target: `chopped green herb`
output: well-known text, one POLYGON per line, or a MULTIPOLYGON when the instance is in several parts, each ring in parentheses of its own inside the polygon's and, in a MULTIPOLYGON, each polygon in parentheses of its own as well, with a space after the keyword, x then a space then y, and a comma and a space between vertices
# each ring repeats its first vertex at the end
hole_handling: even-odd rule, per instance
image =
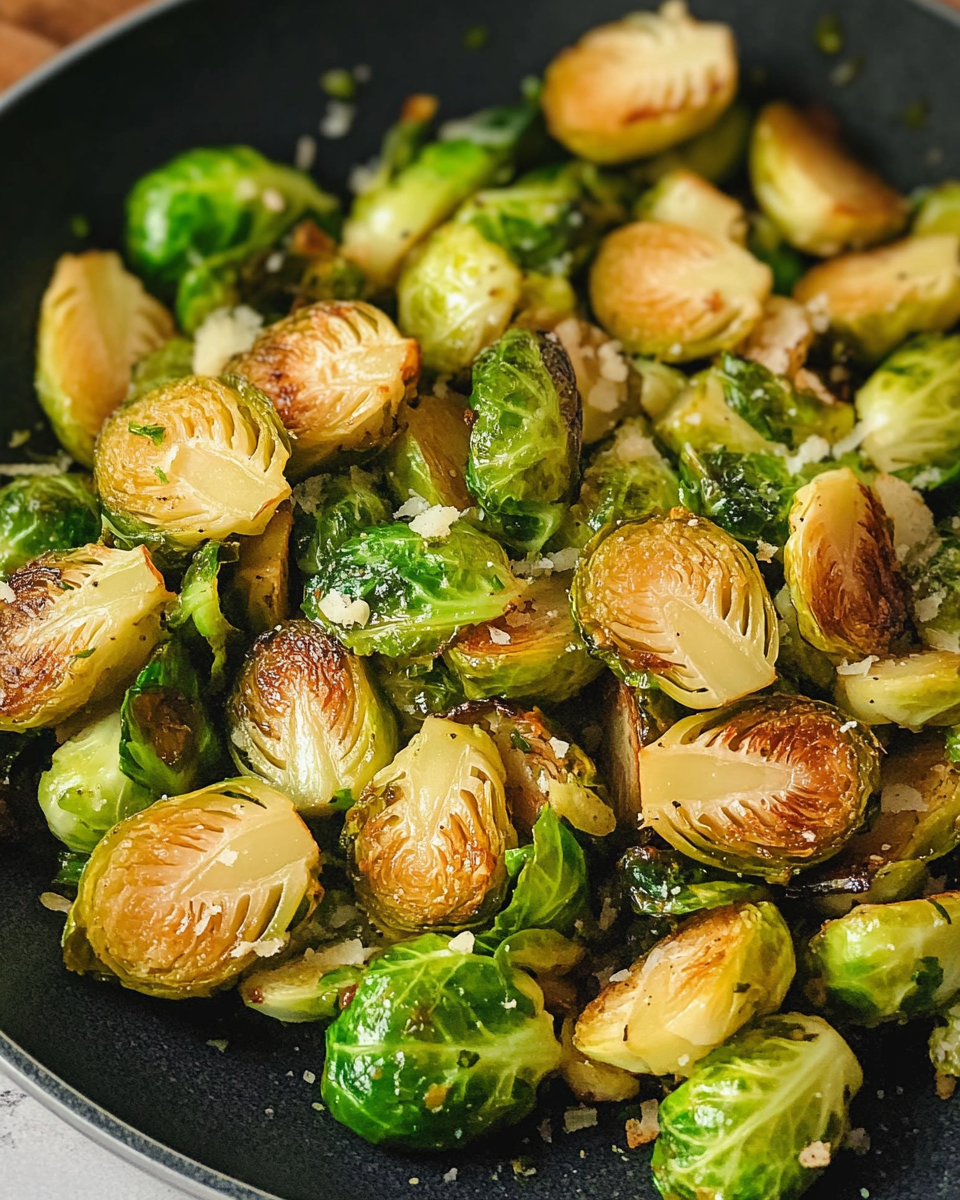
POLYGON ((165 484, 166 484, 170 481, 162 469, 158 467, 154 467, 154 471, 160 481, 165 484))
POLYGON ((327 95, 334 98, 344 100, 354 100, 357 93, 357 84, 354 74, 348 70, 341 68, 328 70, 320 76, 320 86, 327 95))
POLYGON ((844 37, 842 24, 837 14, 823 14, 816 23, 815 42, 819 50, 826 55, 837 55, 842 51, 844 44, 844 37))
POLYGON ((96 647, 92 647, 75 653, 70 657, 77 659, 85 659, 90 657, 94 654, 96 647))
POLYGON ((131 434, 148 438, 156 445, 158 446, 163 443, 165 431, 163 426, 153 425, 141 425, 130 422, 128 429, 131 434))
POLYGON ((511 745, 515 748, 527 753, 531 750, 531 744, 516 730, 512 730, 510 737, 511 745))
POLYGON ((463 40, 464 48, 470 51, 479 50, 486 46, 489 40, 489 31, 487 27, 483 25, 476 25, 468 28, 465 32, 463 40))

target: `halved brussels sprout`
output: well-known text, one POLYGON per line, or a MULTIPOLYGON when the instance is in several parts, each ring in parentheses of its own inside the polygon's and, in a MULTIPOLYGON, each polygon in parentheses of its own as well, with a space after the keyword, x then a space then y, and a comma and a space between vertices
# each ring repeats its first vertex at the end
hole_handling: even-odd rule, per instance
POLYGON ((465 694, 470 701, 499 696, 507 698, 534 697, 548 703, 559 703, 573 696, 600 673, 603 665, 590 654, 571 617, 568 590, 569 577, 555 573, 532 580, 515 609, 492 621, 470 627, 461 633, 445 653, 445 659, 461 680, 465 694))
POLYGON ((385 479, 393 497, 401 507, 413 497, 419 497, 428 505, 452 506, 463 512, 473 503, 466 488, 465 477, 469 443, 469 430, 463 405, 434 395, 425 395, 412 402, 401 411, 401 430, 384 454, 385 479))
POLYGON ((699 451, 711 451, 762 455, 777 454, 778 448, 728 405, 720 372, 714 369, 699 373, 673 400, 656 421, 656 434, 679 457, 687 444, 699 451))
POLYGON ((722 185, 739 171, 745 162, 754 116, 752 109, 738 97, 720 117, 701 133, 668 150, 630 166, 630 178, 649 184, 657 182, 668 173, 679 170, 689 170, 716 185, 722 185))
POLYGON ((862 1070, 849 1046, 835 1030, 819 1017, 793 1013, 766 1017, 708 1057, 688 1079, 659 1105, 660 1132, 652 1159, 655 1185, 662 1194, 678 1200, 706 1200, 715 1197, 785 1198, 801 1196, 840 1150, 849 1126, 849 1105, 863 1082, 862 1070))
POLYGON ((271 399, 293 441, 290 470, 299 477, 345 455, 362 455, 381 448, 393 434, 401 401, 415 392, 421 358, 415 342, 402 336, 387 315, 371 305, 356 301, 329 301, 303 308, 264 330, 248 351, 232 358, 226 369, 245 378, 271 399))
POLYGON ((895 724, 914 730, 926 725, 951 726, 960 722, 960 652, 925 650, 898 657, 875 661, 864 661, 858 672, 837 671, 836 703, 859 720, 871 725, 895 724))
POLYGON ((658 739, 683 714, 680 706, 658 688, 633 688, 611 677, 606 682, 600 716, 603 729, 600 762, 604 777, 607 781, 618 822, 625 828, 635 829, 642 821, 640 762, 642 748, 658 739))
POLYGON ((623 226, 605 237, 590 269, 589 288, 591 302, 598 321, 611 336, 620 340, 628 351, 654 356, 669 362, 684 362, 733 348, 748 336, 760 317, 772 287, 771 270, 734 242, 703 231, 658 221, 642 221, 623 226))
POLYGON ((843 918, 827 922, 808 945, 806 995, 817 1007, 823 1007, 856 1024, 873 1025, 889 1020, 906 1021, 912 1017, 932 1013, 952 1003, 960 993, 960 953, 956 925, 960 917, 960 892, 947 892, 925 898, 886 904, 861 904, 843 918))
POLYGON ((238 614, 236 619, 249 633, 260 634, 286 620, 290 614, 290 590, 289 549, 294 517, 291 502, 285 501, 277 509, 264 531, 259 535, 243 539, 240 543, 237 562, 225 600, 226 606, 238 614))
POLYGON ((544 1011, 542 990, 528 975, 498 958, 472 954, 460 939, 430 934, 389 948, 369 965, 348 1007, 327 1030, 322 1096, 333 1117, 371 1142, 425 1150, 457 1149, 487 1132, 517 1122, 534 1110, 538 1083, 561 1064, 561 1048, 553 1033, 553 1017, 544 1011))
POLYGON ((600 328, 574 316, 568 316, 555 325, 553 331, 570 358, 582 402, 583 431, 582 438, 584 446, 597 442, 614 428, 631 407, 630 382, 630 369, 617 344, 600 328))
POLYGON ((695 22, 683 3, 665 3, 658 13, 636 13, 588 31, 575 46, 562 51, 546 70, 542 102, 550 133, 573 153, 598 163, 618 163, 656 154, 707 130, 734 100, 738 77, 737 53, 732 31, 724 24, 695 22))
POLYGON ((620 1102, 631 1099, 639 1093, 640 1079, 621 1069, 588 1059, 573 1044, 574 1018, 568 1015, 563 1022, 561 1032, 561 1042, 563 1049, 563 1058, 560 1069, 563 1080, 582 1104, 593 1104, 601 1102, 620 1102))
POLYGON ((95 438, 108 415, 126 398, 134 363, 164 343, 174 333, 172 319, 166 308, 145 291, 140 280, 125 270, 119 256, 112 252, 91 251, 60 257, 42 300, 37 348, 36 386, 39 400, 60 442, 76 460, 89 468, 93 463, 95 438))
POLYGON ((638 390, 642 412, 653 421, 658 421, 669 408, 678 395, 687 388, 689 381, 687 376, 677 368, 661 363, 658 359, 634 355, 628 359, 632 372, 630 382, 633 388, 638 390))
POLYGON ((630 968, 627 978, 608 984, 579 1017, 574 1035, 575 1046, 589 1057, 639 1074, 691 1075, 696 1063, 752 1019, 778 1010, 792 981, 796 968, 791 933, 774 905, 763 901, 757 904, 732 904, 690 917, 630 968))
POLYGON ((351 466, 348 473, 340 475, 321 475, 310 477, 294 489, 293 497, 296 507, 294 538, 297 565, 305 574, 314 574, 321 570, 322 564, 335 549, 362 530, 390 522, 390 510, 378 491, 376 477, 356 466, 351 466))
POLYGON ((505 856, 518 842, 506 809, 503 765, 495 745, 487 733, 436 717, 428 717, 410 743, 376 776, 347 816, 343 837, 359 899, 375 921, 393 930, 462 929, 483 924, 502 903, 508 880, 505 856))
POLYGON ((480 502, 482 522, 517 551, 536 553, 558 529, 572 497, 578 473, 582 426, 581 403, 571 362, 556 338, 514 327, 478 357, 473 369, 473 385, 469 403, 475 417, 471 428, 466 480, 469 491, 480 502))
POLYGON ((910 204, 873 172, 851 157, 835 136, 785 102, 776 102, 765 107, 754 125, 750 155, 751 184, 760 207, 773 220, 793 246, 808 253, 828 258, 847 249, 860 249, 891 238, 906 226, 910 204))
POLYGON ((247 976, 240 985, 239 991, 245 1005, 257 1012, 287 1023, 299 1023, 335 1019, 351 993, 355 990, 363 975, 364 950, 358 938, 318 950, 308 949, 303 956, 276 967, 257 971, 247 976))
POLYGON ((401 735, 405 738, 417 732, 427 716, 444 714, 462 704, 465 699, 459 678, 448 668, 442 657, 391 658, 385 655, 378 655, 373 658, 377 680, 398 714, 401 735))
POLYGON ((638 915, 651 917, 680 916, 740 903, 766 900, 769 895, 766 888, 756 882, 719 875, 694 864, 676 852, 649 846, 637 846, 627 851, 617 864, 618 881, 632 908, 638 915))
POLYGON ((679 168, 664 175, 654 187, 640 197, 634 209, 636 219, 660 221, 691 228, 744 245, 746 240, 747 228, 746 212, 738 201, 722 192, 705 179, 690 170, 679 168))
POLYGON ((860 660, 869 655, 883 656, 905 631, 907 618, 906 585, 899 567, 884 509, 871 490, 862 485, 850 468, 845 467, 820 474, 796 493, 789 516, 790 536, 784 548, 784 570, 803 637, 817 648, 829 654, 860 660))
POLYGON ((571 591, 574 616, 588 645, 626 682, 643 687, 652 674, 665 693, 690 708, 715 708, 770 685, 774 680, 778 641, 776 614, 754 558, 737 542, 713 523, 679 509, 638 522, 629 522, 597 535, 577 566, 571 591))
POLYGON ((289 441, 267 397, 239 377, 216 378, 193 376, 163 386, 116 410, 104 426, 97 443, 95 473, 106 525, 121 546, 145 545, 158 552, 162 562, 180 563, 192 550, 209 539, 221 540, 234 534, 255 535, 263 532, 280 503, 291 493, 283 473, 289 457, 289 441))
POLYGON ((805 640, 800 632, 798 615, 791 598, 789 588, 785 586, 775 595, 774 602, 779 618, 780 645, 777 667, 782 680, 790 681, 800 694, 814 695, 819 691, 825 699, 830 696, 835 686, 836 676, 834 660, 805 640))
POLYGON ((95 541, 100 535, 101 523, 98 501, 88 476, 76 474, 24 476, 0 488, 0 576, 5 576, 47 551, 72 549, 95 541))
POLYGON ((161 636, 161 617, 174 599, 143 546, 130 551, 93 545, 39 557, 13 574, 7 582, 13 599, 0 600, 0 730, 18 731, 55 726, 94 701, 102 701, 123 688, 142 667, 161 636))
POLYGON ((786 882, 795 871, 836 855, 863 820, 867 804, 879 783, 879 746, 872 734, 829 704, 800 697, 772 695, 752 699, 714 713, 691 716, 674 724, 661 738, 641 751, 644 820, 677 850, 712 867, 760 876, 773 882, 786 882))
POLYGON ((847 255, 812 268, 797 284, 793 297, 813 309, 855 356, 870 363, 881 359, 912 333, 948 330, 960 317, 960 238, 956 234, 908 238, 867 252, 847 255))
POLYGON ((89 854, 105 834, 120 821, 152 804, 157 794, 138 786, 122 771, 120 759, 121 721, 119 712, 113 712, 88 726, 54 750, 51 766, 40 777, 38 792, 39 803, 51 832, 73 852, 89 854))
POLYGON ((64 961, 69 970, 117 978, 123 986, 158 998, 179 999, 207 996, 229 985, 259 958, 277 955, 288 943, 291 927, 311 913, 323 891, 318 880, 320 856, 314 840, 286 797, 258 781, 235 779, 158 803, 117 825, 96 847, 85 869, 64 932, 64 961))
POLYGON ((462 627, 498 618, 515 603, 523 592, 501 547, 491 538, 460 521, 449 522, 450 510, 432 509, 414 520, 438 518, 437 527, 422 534, 412 525, 397 523, 367 529, 329 552, 318 573, 307 584, 303 607, 307 616, 335 635, 346 646, 357 654, 383 653, 397 658, 433 654, 453 639, 462 627))
POLYGON ((960 235, 960 181, 950 180, 920 192, 919 203, 910 231, 915 236, 924 236, 934 234, 951 234, 960 235))
POLYGON ((297 619, 259 636, 247 657, 227 706, 231 754, 242 773, 260 778, 285 793, 302 813, 321 814, 346 792, 354 798, 393 757, 397 749, 395 724, 391 713, 376 691, 364 662, 350 654, 310 622, 297 619))

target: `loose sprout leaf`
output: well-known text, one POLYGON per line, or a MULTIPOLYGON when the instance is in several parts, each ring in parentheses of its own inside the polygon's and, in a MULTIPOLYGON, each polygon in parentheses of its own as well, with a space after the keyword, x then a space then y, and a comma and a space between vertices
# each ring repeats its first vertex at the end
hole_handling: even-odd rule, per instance
POLYGON ((402 733, 409 736, 416 733, 427 716, 444 714, 462 704, 465 699, 460 681, 447 666, 442 657, 400 658, 378 655, 373 660, 377 680, 398 714, 402 733))
POLYGON ((708 518, 740 541, 757 544, 762 540, 779 549, 789 536, 788 516, 794 497, 803 480, 791 475, 782 457, 769 454, 739 454, 721 450, 697 452, 688 443, 683 450, 680 462, 682 502, 692 511, 708 518))
POLYGON ((185 630, 185 636, 205 642, 213 656, 210 678, 211 689, 215 692, 223 689, 229 649, 240 633, 227 619, 222 610, 220 591, 220 569, 223 564, 236 562, 238 556, 235 544, 210 541, 202 546, 195 554, 183 578, 180 596, 168 619, 168 624, 173 630, 185 630))
POLYGON ((466 487, 465 479, 469 442, 469 432, 464 405, 455 398, 444 399, 434 395, 426 395, 408 405, 400 414, 401 430, 384 453, 384 479, 394 500, 402 507, 415 497, 420 497, 429 506, 453 507, 464 513, 473 504, 466 487))
POLYGON ((100 515, 96 495, 88 476, 76 474, 19 477, 0 489, 0 575, 6 576, 48 551, 73 549, 96 541, 100 534, 100 515))
POLYGON ((276 967, 254 972, 245 978, 240 987, 240 994, 245 1005, 259 1013, 287 1023, 298 1023, 316 1021, 332 1021, 339 1015, 343 1002, 356 987, 362 977, 363 949, 358 939, 316 951, 310 950, 303 956, 276 967))
POLYGON ((743 901, 755 901, 767 897, 766 888, 752 881, 725 877, 692 863, 675 852, 645 846, 631 848, 616 865, 619 881, 634 911, 641 916, 679 916, 743 901))

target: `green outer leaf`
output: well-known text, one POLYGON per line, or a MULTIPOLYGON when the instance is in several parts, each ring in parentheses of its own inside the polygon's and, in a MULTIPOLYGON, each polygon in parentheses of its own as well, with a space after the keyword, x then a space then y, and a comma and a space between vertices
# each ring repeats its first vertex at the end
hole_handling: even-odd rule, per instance
POLYGON ((221 609, 219 590, 219 572, 222 564, 238 561, 236 544, 208 542, 195 553, 184 576, 180 595, 175 607, 167 618, 170 629, 190 631, 207 643, 213 656, 210 678, 211 691, 220 691, 224 685, 228 653, 233 641, 240 632, 226 620, 221 609))
POLYGON ((737 454, 724 451, 709 451, 698 453, 688 444, 681 454, 681 502, 695 513, 708 517, 726 531, 744 542, 764 541, 780 548, 789 536, 788 515, 795 493, 804 482, 803 477, 791 475, 781 457, 762 454, 737 454))
POLYGON ((355 465, 346 474, 313 476, 294 488, 294 498, 296 505, 293 536, 297 565, 305 574, 317 574, 329 555, 346 541, 366 528, 391 521, 391 511, 376 489, 374 476, 355 465))
POLYGON ((617 872, 634 911, 641 916, 683 915, 739 902, 761 900, 768 897, 767 889, 753 881, 723 878, 675 852, 658 850, 651 847, 634 847, 626 852, 617 865, 617 872))
POLYGON ((77 474, 27 476, 18 478, 0 489, 0 577, 10 574, 29 561, 48 551, 76 548, 99 540, 101 525, 98 502, 89 476, 77 474))
MULTIPOLYGON (((270 970, 258 971, 247 977, 240 986, 241 997, 245 1005, 254 1011, 286 1023, 297 1023, 334 1020, 340 1014, 342 997, 361 980, 364 969, 354 966, 326 967, 321 966, 311 969, 310 959, 297 959, 270 970)), ((322 950, 314 956, 322 965, 322 950)))

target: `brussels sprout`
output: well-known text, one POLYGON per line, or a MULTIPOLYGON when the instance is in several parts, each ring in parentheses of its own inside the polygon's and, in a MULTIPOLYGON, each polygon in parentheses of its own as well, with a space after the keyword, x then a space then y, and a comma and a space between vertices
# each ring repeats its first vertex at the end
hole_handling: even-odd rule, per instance
POLYGON ((264 330, 249 350, 232 358, 227 369, 245 378, 272 400, 286 429, 292 434, 291 472, 299 477, 345 455, 358 456, 382 447, 394 432, 400 403, 415 391, 420 361, 416 342, 401 336, 391 320, 377 308, 361 302, 325 302, 303 308, 264 330))
POLYGON ((933 550, 928 559, 910 570, 913 594, 912 607, 914 622, 921 639, 928 648, 960 652, 960 535, 949 521, 938 530, 929 548, 933 550))
POLYGON ((669 408, 678 395, 688 387, 688 377, 680 370, 654 359, 641 356, 632 356, 629 361, 632 372, 630 382, 633 387, 639 390, 642 411, 653 421, 658 421, 669 408))
POLYGON ((893 352, 870 377, 856 395, 857 414, 867 432, 860 448, 880 470, 898 473, 918 487, 934 487, 960 463, 960 337, 925 334, 914 338, 893 352))
POLYGON ((575 1020, 569 1016, 564 1019, 561 1032, 563 1055, 560 1069, 564 1081, 582 1104, 592 1104, 603 1102, 619 1102, 632 1099, 639 1093, 640 1082, 637 1077, 621 1069, 589 1059, 576 1048, 573 1042, 575 1020))
POLYGON ((772 272, 736 243, 696 229, 657 221, 642 221, 623 226, 605 237, 590 269, 589 286, 591 304, 600 324, 612 337, 619 339, 627 350, 677 363, 700 358, 734 347, 745 339, 759 320, 772 287, 772 272))
POLYGON ((945 181, 934 187, 922 190, 919 196, 919 202, 910 231, 913 236, 925 236, 935 234, 949 234, 960 235, 960 181, 945 181))
POLYGON ((401 413, 401 431, 384 454, 384 469, 386 482, 395 500, 402 506, 413 497, 419 497, 428 505, 452 506, 461 511, 468 509, 472 502, 466 487, 465 478, 469 441, 469 433, 463 406, 451 400, 427 394, 408 405, 401 413))
POLYGON ((873 172, 852 158, 836 137, 785 102, 776 102, 763 109, 754 126, 750 154, 750 174, 754 193, 763 211, 773 220, 793 247, 826 258, 851 248, 860 249, 888 239, 905 228, 910 205, 873 172))
POLYGON ((571 498, 578 474, 582 423, 580 399, 571 362, 557 340, 526 330, 513 328, 477 359, 473 371, 473 389, 468 402, 475 416, 471 430, 466 480, 468 488, 481 506, 483 521, 513 549, 536 554, 558 529, 571 498))
POLYGON ((55 726, 94 701, 103 701, 124 687, 144 664, 161 635, 161 617, 173 599, 143 546, 129 552, 92 544, 78 549, 42 555, 11 575, 7 584, 13 598, 0 601, 0 730, 16 731, 55 726))
POLYGON ((276 511, 262 534, 244 539, 240 542, 236 567, 225 598, 225 606, 238 614, 237 620, 250 633, 259 634, 288 619, 290 612, 289 547, 293 524, 293 515, 291 503, 286 500, 276 511))
POLYGON ((535 697, 549 703, 559 703, 573 696, 600 673, 603 665, 589 654, 570 613, 567 580, 561 575, 553 574, 532 580, 516 609, 492 621, 470 627, 462 632, 445 654, 446 661, 459 677, 468 700, 499 696, 510 698, 535 697))
POLYGON ((856 1024, 873 1025, 889 1020, 905 1021, 912 1017, 932 1013, 952 1003, 960 993, 960 960, 955 923, 960 917, 960 892, 948 892, 926 898, 886 904, 862 904, 840 919, 828 921, 809 943, 807 997, 814 1003, 856 1024))
POLYGON ((610 432, 634 405, 630 390, 630 367, 620 352, 619 345, 598 327, 571 315, 554 326, 553 331, 570 358, 582 402, 583 429, 582 440, 584 445, 592 445, 610 432))
POLYGON ((526 272, 522 277, 521 290, 512 324, 545 332, 555 329, 557 325, 577 315, 579 302, 574 288, 565 276, 526 272))
POLYGON ((746 213, 740 202, 725 194, 702 177, 687 169, 680 168, 664 174, 654 187, 641 196, 634 208, 634 216, 640 220, 654 220, 688 227, 743 245, 746 239, 747 229, 746 213))
MULTIPOLYGON (((359 267, 344 256, 338 244, 313 222, 307 221, 295 227, 290 236, 289 243, 279 274, 282 282, 285 273, 290 282, 287 287, 288 292, 297 272, 301 272, 292 307, 296 309, 320 301, 362 299, 365 289, 365 275, 359 267)), ((277 261, 262 253, 258 266, 259 284, 268 294, 262 298, 256 291, 243 293, 258 311, 265 311, 268 298, 275 286, 273 268, 277 261)), ((290 303, 285 303, 284 311, 290 308, 290 303)))
POLYGON ((840 669, 837 676, 836 700, 841 707, 859 720, 871 725, 895 724, 912 730, 925 725, 950 726, 960 721, 960 654, 948 651, 924 650, 899 657, 856 664, 856 674, 840 669))
MULTIPOLYGON (((929 1039, 929 1050, 931 1062, 937 1071, 938 1083, 938 1094, 942 1094, 940 1090, 941 1077, 950 1077, 950 1083, 955 1086, 954 1080, 960 1073, 960 1005, 954 1004, 940 1015, 945 1020, 945 1024, 934 1026, 929 1039)), ((947 1093, 951 1096, 953 1088, 947 1093)))
POLYGON ((600 762, 604 777, 607 781, 618 822, 626 828, 634 828, 643 822, 641 800, 640 759, 642 748, 659 738, 682 714, 680 706, 657 688, 632 688, 611 677, 607 682, 601 714, 603 733, 600 762))
POLYGON ((698 1200, 720 1196, 756 1200, 797 1198, 813 1184, 823 1168, 840 1149, 849 1125, 848 1106, 862 1084, 862 1070, 845 1040, 821 1018, 793 1013, 768 1017, 743 1032, 700 1064, 691 1077, 660 1104, 658 1115, 660 1131, 652 1159, 655 1187, 672 1200, 698 1200))
POLYGON ((318 572, 307 584, 303 606, 305 613, 357 654, 383 653, 398 658, 432 654, 454 638, 462 627, 497 618, 519 599, 522 588, 512 574, 506 556, 493 539, 458 520, 445 533, 422 535, 411 525, 396 523, 368 529, 329 551, 318 572))
POLYGON ((906 585, 898 565, 884 509, 870 489, 861 484, 851 469, 846 467, 820 474, 796 493, 789 516, 790 536, 784 548, 784 569, 802 635, 810 644, 827 653, 859 660, 870 654, 884 656, 905 630, 907 617, 906 585))
POLYGON ((318 880, 319 850, 288 798, 256 780, 229 780, 195 792, 162 801, 120 823, 98 843, 85 869, 64 932, 64 961, 69 970, 117 978, 123 986, 158 998, 177 999, 208 996, 230 984, 261 957, 276 955, 288 942, 291 926, 310 915, 322 891, 318 880))
POLYGON ((64 743, 54 752, 51 765, 39 778, 38 800, 51 832, 73 852, 89 854, 105 834, 120 821, 152 804, 156 794, 139 786, 123 773, 119 756, 121 736, 121 717, 115 711, 90 725, 64 743))
POLYGON ((778 446, 762 435, 727 404, 722 378, 717 370, 708 370, 694 377, 686 388, 680 392, 657 420, 655 429, 658 436, 678 457, 688 444, 698 451, 723 451, 744 455, 768 455, 778 453, 778 446))
POLYGON ((294 530, 294 543, 298 567, 306 574, 316 574, 333 551, 366 528, 388 523, 391 511, 376 489, 376 477, 353 465, 345 475, 315 475, 297 486, 293 494, 296 507, 294 530))
POLYGON ((688 170, 716 185, 722 185, 737 174, 745 163, 754 116, 750 107, 742 99, 735 99, 722 115, 703 132, 672 148, 630 167, 630 178, 649 184, 655 183, 669 173, 680 170, 688 170))
POLYGON ((598 535, 576 568, 571 594, 574 616, 588 645, 627 683, 644 687, 651 674, 668 695, 691 708, 715 708, 773 683, 778 640, 775 612, 755 561, 739 543, 710 522, 677 508, 668 514, 628 523, 598 535))
POLYGON ((780 646, 777 665, 780 676, 794 683, 798 692, 805 694, 820 692, 827 696, 832 693, 836 680, 834 661, 822 651, 817 649, 804 639, 800 632, 798 615, 791 598, 789 588, 784 586, 773 599, 779 618, 780 646))
POLYGON ((788 516, 795 494, 802 482, 801 478, 791 475, 782 457, 770 454, 741 454, 718 450, 698 453, 688 444, 683 450, 680 461, 682 502, 692 511, 711 520, 740 541, 777 548, 783 545, 789 534, 788 516))
POLYGON ((125 695, 120 713, 119 768, 130 780, 155 795, 180 795, 215 781, 221 762, 221 745, 202 694, 200 677, 180 640, 172 640, 159 646, 125 695))
POLYGON ((273 968, 257 971, 245 978, 238 989, 244 1004, 255 1011, 286 1023, 297 1023, 335 1019, 343 1004, 362 979, 364 951, 358 939, 317 951, 309 950, 301 957, 273 968))
POLYGON ((158 387, 193 374, 194 341, 188 337, 174 336, 134 364, 126 399, 134 400, 158 387))
POLYGON ((617 22, 592 29, 573 47, 563 50, 547 68, 541 100, 550 133, 571 152, 597 163, 618 163, 656 154, 707 130, 733 101, 737 89, 738 67, 734 36, 727 25, 697 22, 688 15, 685 5, 664 4, 658 13, 633 13, 617 22))
POLYGON ((125 399, 134 363, 164 343, 173 333, 173 321, 166 309, 145 291, 139 279, 127 272, 115 252, 89 251, 81 255, 62 255, 42 299, 37 347, 36 388, 41 404, 60 442, 77 461, 89 468, 93 463, 95 438, 108 415, 125 399))
POLYGON ((695 715, 677 722, 656 742, 641 751, 644 821, 679 851, 711 867, 759 876, 773 882, 786 882, 796 870, 819 863, 837 853, 862 822, 868 801, 879 784, 879 745, 870 732, 827 703, 794 696, 768 694, 713 713, 695 715))
POLYGON ((538 1083, 559 1066, 562 1051, 554 1036, 552 1017, 544 1011, 542 991, 530 977, 495 958, 471 954, 463 939, 430 934, 389 948, 369 965, 350 1004, 327 1030, 322 1096, 332 1115, 368 1141, 413 1149, 455 1149, 494 1129, 517 1122, 534 1109, 538 1083))
POLYGON ((227 619, 222 611, 219 574, 221 565, 237 561, 237 551, 235 545, 208 542, 196 552, 183 578, 180 595, 175 606, 168 616, 168 624, 171 629, 183 631, 183 635, 192 645, 202 647, 204 642, 212 655, 210 686, 212 691, 219 692, 224 684, 228 655, 240 632, 227 619))
POLYGON ((106 525, 120 546, 145 545, 157 552, 161 564, 178 564, 205 540, 262 533, 279 504, 291 493, 283 473, 289 456, 289 441, 267 397, 239 377, 216 378, 193 376, 161 387, 116 410, 107 421, 97 443, 95 473, 106 525))
POLYGON ((628 898, 632 910, 643 917, 681 916, 743 902, 764 900, 768 893, 764 887, 753 882, 720 876, 694 864, 675 852, 647 846, 638 846, 628 850, 617 864, 620 885, 628 898))
POLYGON ((773 298, 778 297, 792 297, 796 285, 808 269, 809 261, 786 241, 777 225, 763 214, 752 214, 747 242, 747 247, 752 255, 771 269, 773 276, 773 298))
POLYGON ((47 551, 72 549, 93 542, 99 537, 101 525, 98 502, 88 477, 82 474, 24 476, 0 488, 0 576, 5 576, 47 551))
POLYGON ((345 792, 357 798, 376 773, 390 763, 397 749, 395 721, 373 686, 366 665, 308 621, 296 619, 260 636, 246 658, 227 706, 231 753, 238 768, 245 774, 261 778, 287 795, 301 812, 320 815, 345 792))
POLYGON ((633 964, 624 980, 608 983, 578 1019, 573 1042, 586 1056, 639 1074, 690 1075, 696 1063, 753 1018, 778 1010, 794 977, 796 963, 789 930, 773 903, 732 904, 696 915, 684 921, 674 933, 658 943, 650 953, 633 964))
POLYGON ((960 317, 960 238, 956 234, 909 238, 860 254, 851 254, 814 267, 800 280, 794 291, 794 298, 816 310, 856 358, 876 363, 912 333, 948 330, 960 317))
POLYGON ((347 815, 343 837, 359 899, 377 923, 391 929, 463 928, 483 924, 502 903, 508 882, 505 854, 516 846, 516 834, 506 809, 503 766, 498 751, 487 733, 436 717, 428 717, 417 735, 373 780, 347 815))
POLYGON ((417 732, 427 716, 443 714, 463 703, 465 699, 459 678, 448 668, 442 657, 426 657, 406 659, 377 655, 374 659, 377 680, 398 714, 401 734, 406 738, 417 732))

